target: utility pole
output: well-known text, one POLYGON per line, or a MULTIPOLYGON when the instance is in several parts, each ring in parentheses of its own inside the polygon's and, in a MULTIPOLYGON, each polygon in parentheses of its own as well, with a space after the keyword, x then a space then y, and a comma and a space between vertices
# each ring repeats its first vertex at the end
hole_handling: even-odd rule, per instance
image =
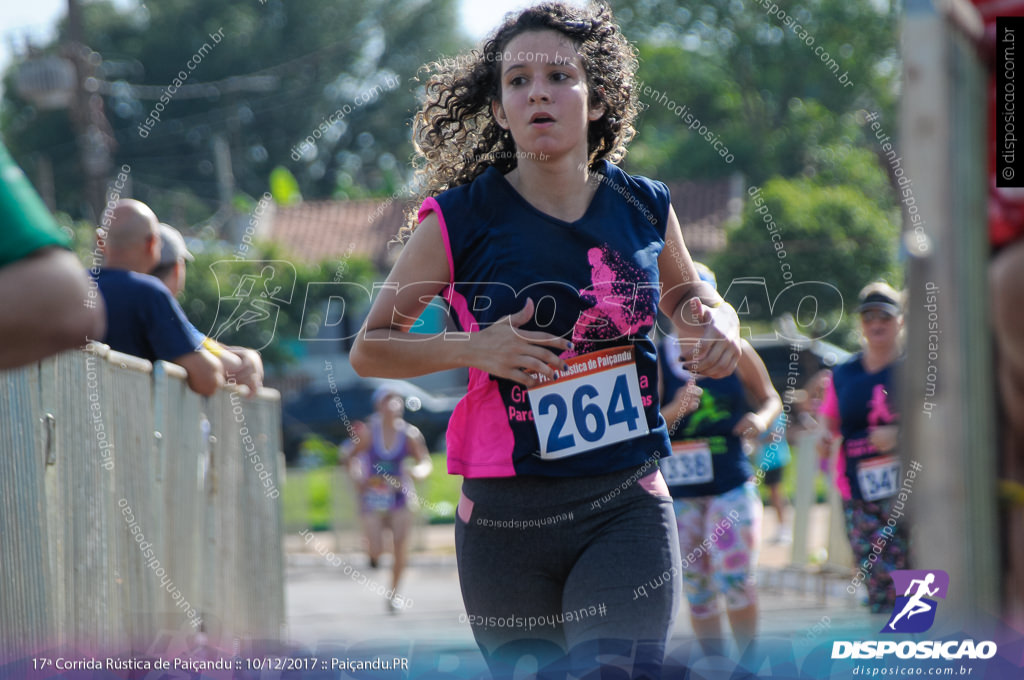
POLYGON ((68 0, 68 42, 64 47, 65 55, 75 66, 76 82, 73 96, 70 103, 69 115, 76 134, 80 160, 85 181, 85 201, 92 213, 93 220, 98 222, 106 201, 106 181, 112 166, 111 152, 115 146, 112 131, 103 111, 103 99, 97 91, 95 72, 99 56, 85 45, 81 9, 77 0, 68 0))
MULTIPOLYGON (((955 612, 943 618, 958 627, 982 614, 999 611, 999 572, 997 553, 995 408, 988 309, 988 249, 986 225, 987 175, 985 153, 986 78, 973 46, 950 23, 944 12, 959 3, 909 0, 902 21, 903 92, 900 122, 904 165, 923 219, 915 228, 904 214, 904 242, 908 256, 907 359, 905 366, 902 423, 908 448, 922 467, 913 485, 913 527, 915 567, 948 571, 953 586, 943 607, 955 612), (935 314, 941 325, 941 342, 930 347, 927 291, 936 291, 935 314), (939 372, 937 390, 924 399, 930 361, 939 372)), ((967 3, 960 3, 964 11, 975 12, 967 3)))

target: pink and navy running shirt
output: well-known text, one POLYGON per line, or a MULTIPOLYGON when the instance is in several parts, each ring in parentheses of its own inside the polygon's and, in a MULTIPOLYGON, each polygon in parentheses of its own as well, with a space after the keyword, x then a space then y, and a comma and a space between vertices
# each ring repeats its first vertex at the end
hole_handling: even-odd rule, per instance
POLYGON ((848 361, 834 369, 832 379, 820 408, 822 414, 838 419, 843 440, 837 464, 837 486, 844 500, 876 500, 890 496, 899 488, 900 480, 893 478, 890 470, 866 471, 866 466, 876 466, 878 462, 889 457, 876 449, 870 441, 871 430, 876 427, 899 423, 900 418, 896 408, 898 400, 893 392, 896 373, 901 370, 902 359, 874 373, 867 372, 862 362, 863 353, 858 353, 848 361))
MULTIPOLYGON (((655 323, 660 293, 658 258, 663 248, 670 198, 665 184, 627 174, 610 163, 602 162, 598 188, 583 218, 569 224, 533 208, 493 166, 471 182, 425 200, 419 211, 420 221, 431 212, 437 213, 447 252, 450 280, 444 293, 459 331, 476 332, 505 316, 521 310, 529 297, 535 304, 535 317, 521 328, 570 338, 574 346, 560 356, 565 359, 615 347, 633 348, 641 404, 613 395, 608 412, 597 417, 612 421, 632 415, 648 433, 558 459, 541 459, 540 439, 525 386, 470 367, 467 393, 453 412, 447 435, 448 472, 473 478, 531 475, 568 477, 601 474, 639 465, 669 451, 666 427, 658 409, 656 348, 648 335, 655 323)), ((583 428, 595 426, 594 415, 588 416, 585 399, 574 405, 583 413, 583 428)))

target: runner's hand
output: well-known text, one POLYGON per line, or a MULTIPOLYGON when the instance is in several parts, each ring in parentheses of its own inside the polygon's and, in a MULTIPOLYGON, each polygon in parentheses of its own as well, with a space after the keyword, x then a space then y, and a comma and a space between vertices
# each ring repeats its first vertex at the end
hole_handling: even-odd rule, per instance
POLYGON ((824 460, 828 460, 832 452, 834 438, 832 434, 826 431, 825 430, 817 442, 816 447, 819 457, 824 460))
POLYGON ((738 437, 749 439, 755 439, 760 435, 767 430, 767 425, 762 417, 757 414, 752 412, 748 412, 739 420, 732 430, 732 434, 738 437))
POLYGON ((470 335, 470 341, 474 343, 474 353, 476 357, 470 364, 492 375, 509 379, 529 387, 537 384, 536 375, 552 377, 555 370, 564 370, 568 367, 558 355, 572 346, 568 340, 545 332, 520 330, 522 326, 533 318, 534 304, 531 298, 526 303, 520 311, 502 318, 484 330, 470 335))
POLYGON ((898 443, 899 431, 898 426, 892 425, 886 425, 873 428, 869 433, 869 438, 872 445, 880 452, 887 452, 896 448, 898 443))
POLYGON ((689 300, 690 323, 705 327, 704 334, 693 347, 684 353, 685 358, 684 367, 697 374, 714 378, 723 378, 733 373, 739 361, 742 352, 736 313, 730 305, 724 303, 714 308, 705 306, 699 298, 694 297, 689 300))
POLYGON ((353 481, 361 491, 365 487, 368 481, 368 476, 365 462, 362 457, 357 455, 349 458, 346 462, 346 466, 350 476, 353 481))

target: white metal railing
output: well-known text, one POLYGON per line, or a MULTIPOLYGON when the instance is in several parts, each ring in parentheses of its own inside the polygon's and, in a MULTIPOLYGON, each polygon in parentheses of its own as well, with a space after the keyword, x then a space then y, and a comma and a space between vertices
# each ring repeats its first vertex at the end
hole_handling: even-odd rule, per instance
POLYGON ((42 649, 69 648, 114 653, 145 653, 166 631, 203 632, 211 642, 236 638, 279 640, 284 622, 284 582, 279 492, 283 470, 280 449, 280 399, 277 391, 264 389, 250 398, 229 385, 208 399, 189 391, 182 367, 162 362, 155 364, 94 344, 83 350, 63 353, 34 365, 0 373, 0 661, 22 658, 42 649))

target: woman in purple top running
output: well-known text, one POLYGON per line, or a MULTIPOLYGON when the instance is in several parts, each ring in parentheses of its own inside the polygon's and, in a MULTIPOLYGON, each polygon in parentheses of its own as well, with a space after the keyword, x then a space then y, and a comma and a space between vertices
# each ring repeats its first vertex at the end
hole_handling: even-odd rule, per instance
POLYGON ((387 599, 389 611, 396 612, 402 609, 407 600, 398 594, 398 586, 406 562, 407 540, 411 523, 411 514, 408 507, 408 497, 414 488, 412 478, 422 479, 429 475, 432 465, 424 438, 418 429, 403 420, 404 400, 400 394, 384 384, 373 393, 374 414, 370 416, 368 425, 357 426, 358 443, 353 444, 348 451, 348 469, 356 485, 371 567, 377 567, 383 548, 383 534, 385 523, 390 527, 393 540, 392 586, 387 599), (407 473, 403 468, 404 459, 412 457, 417 462, 407 473))

